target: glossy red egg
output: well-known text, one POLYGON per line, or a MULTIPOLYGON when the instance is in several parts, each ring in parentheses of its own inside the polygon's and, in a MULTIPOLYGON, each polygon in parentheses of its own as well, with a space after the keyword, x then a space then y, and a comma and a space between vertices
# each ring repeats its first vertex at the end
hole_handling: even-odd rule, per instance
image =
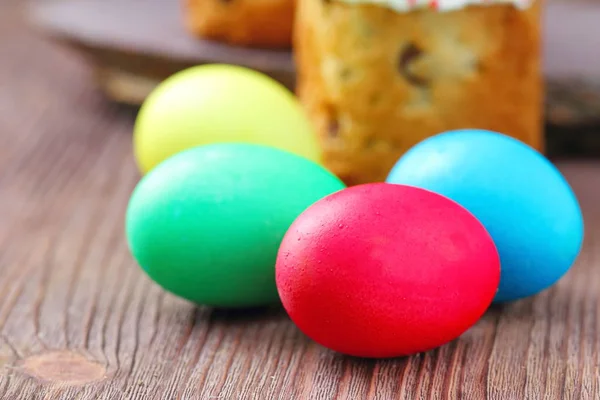
POLYGON ((379 358, 404 356, 433 349, 455 339, 476 323, 492 302, 499 284, 500 264, 497 250, 490 236, 481 223, 464 208, 446 197, 414 187, 381 183, 374 183, 344 189, 316 202, 297 218, 286 234, 279 250, 276 268, 276 284, 284 307, 295 324, 310 338, 329 349, 352 356, 379 358))

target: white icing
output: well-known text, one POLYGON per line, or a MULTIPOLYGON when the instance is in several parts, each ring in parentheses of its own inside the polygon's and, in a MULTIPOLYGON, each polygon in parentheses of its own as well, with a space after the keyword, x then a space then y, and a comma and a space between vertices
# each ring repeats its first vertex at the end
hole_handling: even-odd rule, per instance
POLYGON ((528 8, 534 0, 336 0, 338 1, 353 4, 373 4, 380 5, 384 7, 388 7, 399 12, 406 12, 417 9, 424 9, 428 8, 440 11, 450 11, 460 9, 470 5, 476 5, 511 4, 518 8, 523 9, 528 8))

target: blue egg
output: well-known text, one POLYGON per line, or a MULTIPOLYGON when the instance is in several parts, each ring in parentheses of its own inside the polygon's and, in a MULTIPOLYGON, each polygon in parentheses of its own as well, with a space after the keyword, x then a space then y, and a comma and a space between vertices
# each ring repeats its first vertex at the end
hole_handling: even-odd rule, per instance
POLYGON ((553 285, 567 272, 576 259, 582 247, 584 232, 583 218, 577 199, 569 185, 557 168, 542 155, 522 142, 502 134, 483 130, 457 130, 436 135, 419 143, 402 156, 388 175, 387 182, 421 187, 453 199, 474 214, 484 225, 492 237, 499 251, 502 271, 499 289, 494 302, 504 302, 523 298, 536 294, 553 285))

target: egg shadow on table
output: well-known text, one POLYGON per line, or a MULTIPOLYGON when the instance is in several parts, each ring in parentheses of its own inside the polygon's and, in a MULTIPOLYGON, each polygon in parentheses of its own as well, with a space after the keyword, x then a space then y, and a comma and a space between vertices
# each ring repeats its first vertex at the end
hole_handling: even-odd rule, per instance
POLYGON ((538 318, 544 318, 548 312, 552 312, 552 305, 558 297, 562 297, 563 294, 554 287, 552 287, 543 292, 537 294, 526 298, 500 303, 493 303, 488 309, 482 318, 488 318, 492 317, 497 319, 501 318, 508 323, 510 320, 531 321, 538 318), (550 305, 546 304, 550 302, 550 305))
POLYGON ((328 350, 330 352, 332 359, 336 362, 346 363, 347 365, 351 365, 355 367, 360 366, 369 367, 374 368, 376 364, 381 363, 395 363, 401 365, 408 363, 414 357, 418 357, 427 353, 418 353, 413 355, 393 357, 377 358, 372 358, 347 355, 328 350))
POLYGON ((266 306, 247 308, 208 308, 209 313, 208 320, 211 324, 225 325, 229 326, 244 325, 250 323, 260 323, 283 320, 286 316, 284 309, 279 305, 269 305, 271 306, 266 306))
POLYGON ((517 305, 517 302, 494 303, 490 306, 482 317, 483 318, 496 317, 500 317, 501 315, 509 313, 514 316, 519 315, 526 319, 531 313, 531 300, 521 300, 517 305))
POLYGON ((135 119, 139 113, 140 109, 141 109, 141 105, 136 104, 122 103, 117 103, 108 101, 107 104, 113 105, 116 113, 120 116, 128 118, 135 119))

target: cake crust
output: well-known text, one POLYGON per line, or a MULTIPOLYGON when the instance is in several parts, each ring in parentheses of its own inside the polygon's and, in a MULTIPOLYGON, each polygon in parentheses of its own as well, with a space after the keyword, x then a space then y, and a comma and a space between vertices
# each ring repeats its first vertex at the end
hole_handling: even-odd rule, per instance
POLYGON ((401 13, 376 5, 358 5, 319 0, 299 0, 294 36, 295 56, 298 72, 297 93, 316 129, 324 151, 324 163, 349 185, 384 180, 398 158, 408 149, 425 138, 447 130, 467 128, 488 129, 508 134, 543 152, 542 128, 543 89, 540 66, 540 2, 536 1, 529 9, 521 10, 510 5, 470 6, 460 10, 445 12, 422 10, 401 13))
POLYGON ((184 0, 185 10, 185 24, 188 30, 195 35, 204 38, 242 46, 276 48, 287 48, 291 47, 293 23, 296 0, 184 0))

